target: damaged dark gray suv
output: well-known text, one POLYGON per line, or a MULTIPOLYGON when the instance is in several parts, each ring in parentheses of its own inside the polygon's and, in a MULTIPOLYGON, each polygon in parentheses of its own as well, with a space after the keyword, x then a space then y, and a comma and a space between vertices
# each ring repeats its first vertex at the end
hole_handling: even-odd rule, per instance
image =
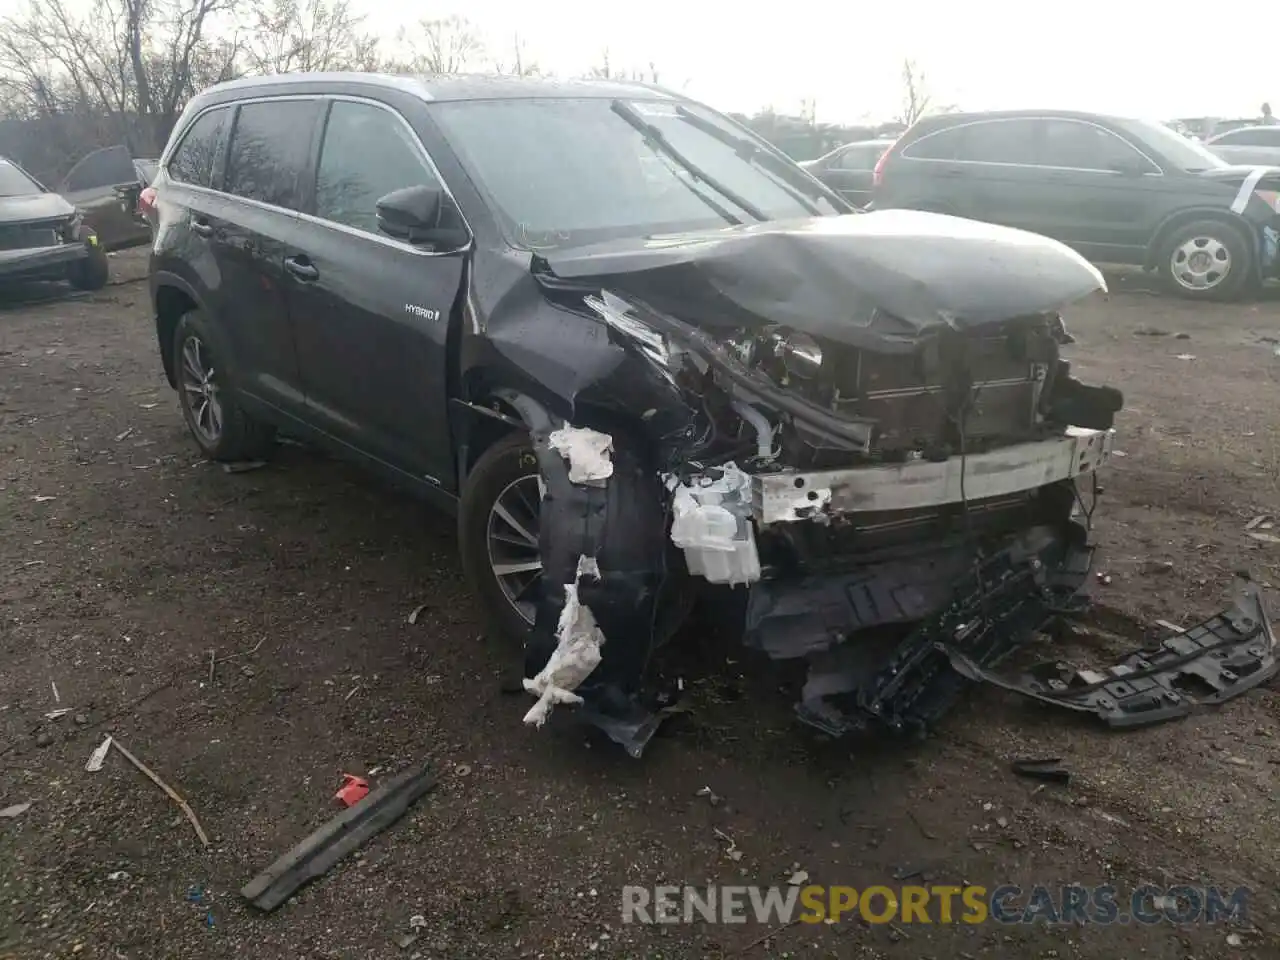
POLYGON ((961 689, 1074 599, 1091 559, 1082 510, 1091 474, 1108 459, 1119 392, 1078 382, 1058 351, 1070 338, 1058 310, 1104 286, 1098 271, 1064 245, 1032 234, 912 210, 860 214, 770 146, 706 106, 643 85, 516 79, 304 75, 231 82, 198 95, 176 126, 155 181, 152 285, 161 358, 192 434, 206 455, 225 461, 265 456, 278 429, 356 460, 457 513, 464 569, 496 631, 523 642, 529 723, 541 725, 557 704, 570 704, 637 756, 659 720, 645 680, 655 644, 671 636, 696 587, 736 598, 743 641, 773 658, 809 661, 799 716, 833 734, 875 719, 903 728, 929 723, 961 689))

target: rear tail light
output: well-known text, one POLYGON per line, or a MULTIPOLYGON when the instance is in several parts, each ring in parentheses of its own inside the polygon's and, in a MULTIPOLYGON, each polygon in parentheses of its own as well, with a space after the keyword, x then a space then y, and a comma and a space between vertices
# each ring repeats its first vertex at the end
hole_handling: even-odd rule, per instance
POLYGON ((148 186, 140 192, 138 203, 138 212, 144 216, 149 217, 155 212, 157 192, 154 186, 148 186))
POLYGON ((892 149, 892 146, 881 154, 873 169, 873 187, 877 188, 882 185, 885 165, 892 149))

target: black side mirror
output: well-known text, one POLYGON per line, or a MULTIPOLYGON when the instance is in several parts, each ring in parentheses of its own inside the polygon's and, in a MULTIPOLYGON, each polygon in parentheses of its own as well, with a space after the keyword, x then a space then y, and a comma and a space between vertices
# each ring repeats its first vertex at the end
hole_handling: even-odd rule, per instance
POLYGON ((374 207, 379 230, 389 236, 417 245, 431 245, 441 250, 453 249, 465 245, 470 237, 453 202, 439 187, 419 185, 394 191, 380 198, 374 207))

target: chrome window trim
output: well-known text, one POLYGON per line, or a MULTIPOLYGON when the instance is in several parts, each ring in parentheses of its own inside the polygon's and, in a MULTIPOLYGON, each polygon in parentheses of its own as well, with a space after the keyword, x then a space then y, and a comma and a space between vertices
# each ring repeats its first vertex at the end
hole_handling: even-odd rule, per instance
MULTIPOLYGON (((234 110, 238 106, 238 102, 211 104, 194 115, 181 131, 180 136, 171 139, 172 149, 164 153, 157 162, 157 172, 162 170, 172 182, 199 189, 210 189, 198 184, 194 184, 189 181, 174 178, 171 173, 170 166, 187 138, 191 133, 197 122, 205 116, 217 110, 228 110, 234 121, 234 110)), ((210 170, 211 178, 216 171, 210 170)), ((215 155, 215 165, 217 159, 215 155)))
MULTIPOLYGON (((467 244, 455 249, 444 251, 425 250, 400 240, 347 225, 313 214, 297 211, 299 218, 349 235, 363 238, 407 252, 426 257, 450 256, 468 248, 474 240, 475 233, 440 170, 416 131, 400 112, 387 104, 367 97, 345 94, 334 94, 323 97, 329 101, 358 103, 382 109, 394 117, 408 133, 412 142, 417 148, 419 156, 457 211, 470 237, 467 244)), ((323 136, 317 163, 317 175, 319 158, 323 155, 323 136)))
MULTIPOLYGON (((451 256, 469 248, 474 241, 475 233, 439 169, 417 133, 400 112, 385 104, 371 98, 344 94, 308 93, 271 95, 239 99, 211 105, 198 113, 184 130, 184 137, 196 120, 211 110, 229 107, 233 109, 245 104, 268 102, 310 100, 319 101, 326 110, 328 101, 344 101, 365 104, 385 110, 397 119, 408 132, 426 165, 457 210, 470 236, 468 243, 456 249, 444 251, 425 250, 394 238, 369 232, 308 213, 242 196, 226 191, 178 180, 172 182, 214 197, 246 204, 270 212, 283 214, 325 227, 355 237, 371 241, 423 257, 451 256)), ((227 146, 228 152, 234 141, 235 123, 227 146)), ((163 167, 168 176, 167 162, 163 167)))
POLYGON ((1153 170, 1142 173, 1144 177, 1164 177, 1163 167, 1125 136, 1095 122, 1079 118, 1036 115, 1037 116, 995 117, 972 120, 946 127, 929 133, 905 147, 899 157, 903 159, 919 162, 928 162, 1074 172, 1100 173, 1115 176, 1125 176, 1117 171, 1104 169, 1014 162, 931 158, 911 156, 910 152, 914 147, 940 134, 979 125, 1008 122, 1038 122, 1051 121, 1076 123, 1094 127, 1120 140, 1152 165, 1153 170))

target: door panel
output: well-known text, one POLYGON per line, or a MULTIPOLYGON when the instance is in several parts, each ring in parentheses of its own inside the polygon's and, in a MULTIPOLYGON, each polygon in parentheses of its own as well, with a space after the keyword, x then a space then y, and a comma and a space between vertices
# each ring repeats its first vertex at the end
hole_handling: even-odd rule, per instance
POLYGON ((439 252, 394 240, 377 232, 376 200, 395 190, 415 185, 442 186, 418 138, 405 120, 388 107, 364 101, 336 100, 331 104, 319 152, 307 235, 287 252, 290 311, 296 332, 297 354, 310 419, 345 443, 408 474, 452 488, 455 471, 447 419, 447 332, 463 282, 466 254, 439 252))
POLYGON ((193 209, 191 227, 195 242, 207 243, 216 263, 221 294, 218 319, 233 351, 234 376, 238 390, 295 414, 303 409, 304 403, 284 275, 285 251, 293 248, 305 232, 297 213, 265 207, 231 197, 220 197, 205 205, 204 213, 193 209))
POLYGON ((1049 117, 1044 122, 1038 160, 1044 165, 1044 188, 1037 205, 1046 234, 1076 247, 1094 259, 1124 262, 1143 262, 1146 246, 1164 209, 1159 199, 1167 187, 1158 167, 1123 139, 1096 123, 1049 117))
POLYGON ((118 248, 146 242, 149 238, 149 229, 135 219, 126 199, 130 191, 138 189, 138 176, 128 149, 122 145, 100 149, 88 154, 75 165, 64 180, 59 191, 67 200, 83 212, 85 223, 95 230, 103 247, 118 248))
POLYGON ((306 232, 296 209, 302 205, 303 182, 321 106, 319 98, 282 98, 242 104, 236 111, 221 184, 223 192, 203 213, 193 212, 189 228, 196 243, 207 242, 215 260, 223 293, 217 319, 233 350, 235 380, 240 391, 295 414, 304 407, 284 270, 285 257, 306 232))
POLYGON ((409 248, 313 222, 289 253, 298 273, 289 275, 289 307, 296 331, 297 354, 310 419, 342 441, 416 477, 449 484, 454 475, 447 419, 446 338, 452 310, 462 283, 464 255, 431 257, 409 248))
POLYGON ((873 169, 883 149, 854 143, 828 158, 819 178, 855 206, 866 205, 872 198, 873 169))

